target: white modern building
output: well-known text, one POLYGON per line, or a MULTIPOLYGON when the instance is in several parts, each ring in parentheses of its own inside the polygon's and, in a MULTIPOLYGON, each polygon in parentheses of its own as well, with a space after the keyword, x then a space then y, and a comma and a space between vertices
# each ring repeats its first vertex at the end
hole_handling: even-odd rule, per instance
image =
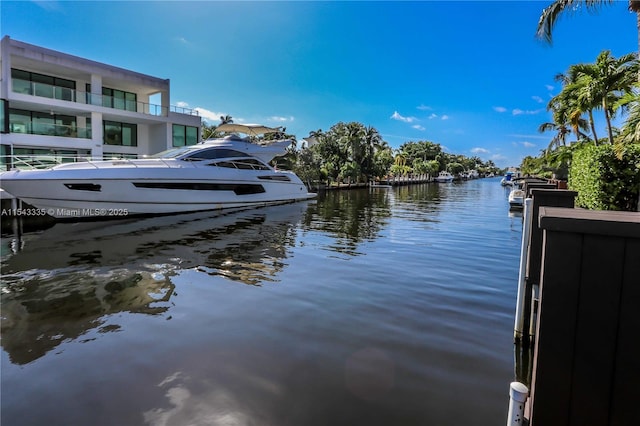
POLYGON ((6 169, 14 157, 30 158, 43 157, 61 161, 83 157, 94 159, 135 158, 154 153, 176 146, 195 144, 200 140, 201 119, 195 111, 170 106, 170 83, 168 79, 162 79, 18 41, 6 36, 0 42, 0 169, 6 169))

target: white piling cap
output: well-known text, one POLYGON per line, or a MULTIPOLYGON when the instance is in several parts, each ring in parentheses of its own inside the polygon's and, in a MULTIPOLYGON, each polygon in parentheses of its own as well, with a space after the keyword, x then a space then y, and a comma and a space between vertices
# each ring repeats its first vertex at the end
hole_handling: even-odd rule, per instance
POLYGON ((512 382, 510 385, 510 397, 516 401, 521 402, 525 402, 527 398, 529 390, 528 390, 527 386, 520 382, 512 382))

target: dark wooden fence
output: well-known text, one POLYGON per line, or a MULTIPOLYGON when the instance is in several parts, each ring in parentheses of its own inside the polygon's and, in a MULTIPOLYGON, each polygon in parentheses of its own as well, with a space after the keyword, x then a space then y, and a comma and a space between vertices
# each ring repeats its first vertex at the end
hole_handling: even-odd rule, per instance
POLYGON ((542 262, 543 244, 543 231, 539 225, 539 212, 542 207, 566 207, 573 208, 575 198, 578 192, 552 189, 554 185, 544 183, 534 182, 532 183, 525 183, 524 188, 528 198, 533 198, 531 216, 532 214, 532 224, 527 255, 526 278, 526 287, 524 307, 524 335, 522 336, 525 346, 528 346, 529 341, 532 337, 529 333, 531 322, 533 306, 532 299, 535 292, 534 287, 540 286, 540 274, 542 262))
POLYGON ((530 398, 527 415, 531 426, 580 425, 640 425, 640 213, 593 211, 565 208, 539 207, 538 224, 544 235, 541 265, 539 314, 537 324, 530 398))

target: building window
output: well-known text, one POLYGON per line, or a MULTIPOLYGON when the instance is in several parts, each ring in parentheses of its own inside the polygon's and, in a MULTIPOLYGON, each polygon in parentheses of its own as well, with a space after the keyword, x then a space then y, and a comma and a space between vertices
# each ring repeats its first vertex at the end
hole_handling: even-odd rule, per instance
POLYGON ((12 133, 21 133, 43 135, 70 137, 90 138, 90 131, 83 129, 77 127, 77 121, 75 116, 39 112, 15 109, 9 109, 9 117, 8 130, 12 133))
POLYGON ((123 110, 137 112, 137 96, 135 93, 104 87, 102 89, 103 100, 101 104, 106 107, 123 110))
POLYGON ((132 146, 137 146, 137 125, 133 124, 108 121, 104 120, 104 144, 109 145, 132 146))
POLYGON ((173 146, 177 147, 189 145, 195 145, 198 141, 198 128, 196 127, 173 124, 173 146))
POLYGON ((8 101, 3 99, 1 100, 0 101, 0 133, 9 133, 9 129, 8 110, 8 101))
POLYGON ((10 170, 11 166, 11 147, 8 145, 0 145, 0 171, 9 170, 10 170))
POLYGON ((47 75, 16 69, 12 69, 12 90, 17 93, 33 95, 69 101, 75 101, 75 91, 76 85, 75 81, 47 75))

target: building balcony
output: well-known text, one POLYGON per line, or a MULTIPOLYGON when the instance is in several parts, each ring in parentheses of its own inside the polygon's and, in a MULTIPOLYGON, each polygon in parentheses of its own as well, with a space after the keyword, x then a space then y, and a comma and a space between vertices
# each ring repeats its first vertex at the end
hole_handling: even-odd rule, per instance
POLYGON ((26 123, 10 122, 9 127, 10 133, 17 133, 39 135, 53 136, 73 138, 91 139, 91 129, 75 126, 63 125, 59 125, 48 123, 26 123))
POLYGON ((147 115, 167 117, 169 112, 173 112, 188 115, 198 116, 198 112, 192 109, 175 106, 165 106, 111 96, 80 91, 70 88, 14 78, 12 80, 12 88, 14 93, 47 98, 89 105, 100 106, 119 110, 135 112, 147 115))

